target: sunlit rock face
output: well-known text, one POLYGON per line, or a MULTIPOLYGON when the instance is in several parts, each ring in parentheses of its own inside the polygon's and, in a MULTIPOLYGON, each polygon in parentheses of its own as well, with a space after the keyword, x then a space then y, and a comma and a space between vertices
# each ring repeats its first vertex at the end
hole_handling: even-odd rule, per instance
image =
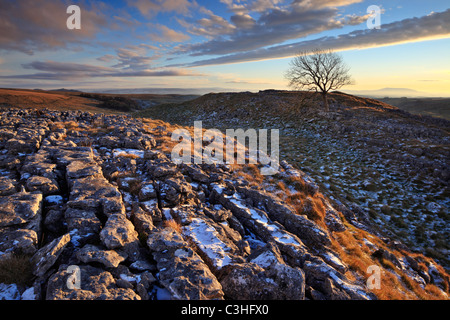
MULTIPOLYGON (((358 212, 325 196, 311 177, 283 161, 279 173, 270 177, 262 177, 257 173, 258 165, 245 165, 234 167, 222 164, 181 164, 171 160, 171 125, 119 115, 102 115, 79 111, 66 111, 3 109, 0 114, 0 265, 25 257, 29 264, 30 281, 17 279, 18 286, 2 285, 0 290, 11 292, 10 298, 57 299, 195 299, 294 299, 377 299, 379 292, 367 285, 366 266, 374 265, 414 282, 420 289, 433 284, 435 294, 445 298, 449 277, 438 264, 420 255, 409 255, 406 249, 399 250, 372 228, 358 212)), ((391 290, 407 298, 417 298, 419 290, 413 287, 397 290, 394 285, 391 290)))

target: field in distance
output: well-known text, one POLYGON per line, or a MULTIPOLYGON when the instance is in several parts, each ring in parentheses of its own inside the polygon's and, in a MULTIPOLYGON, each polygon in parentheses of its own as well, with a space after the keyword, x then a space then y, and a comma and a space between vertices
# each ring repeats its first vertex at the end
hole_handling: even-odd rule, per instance
POLYGON ((388 97, 384 98, 379 98, 378 100, 391 105, 408 112, 413 113, 411 114, 426 115, 441 118, 448 120, 450 120, 450 98, 409 98, 405 97, 397 98, 391 98, 388 97))
POLYGON ((50 91, 42 90, 18 89, 12 89, 0 88, 0 106, 7 107, 49 109, 64 111, 69 110, 79 110, 97 113, 117 113, 130 112, 153 106, 154 105, 166 103, 178 103, 198 97, 191 95, 163 94, 115 94, 93 93, 86 93, 74 90, 54 90, 50 91))

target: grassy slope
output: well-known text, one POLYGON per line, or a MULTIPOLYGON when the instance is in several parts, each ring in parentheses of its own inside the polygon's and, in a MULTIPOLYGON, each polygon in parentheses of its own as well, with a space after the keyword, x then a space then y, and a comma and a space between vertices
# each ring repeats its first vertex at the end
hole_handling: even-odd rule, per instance
POLYGON ((46 108, 56 110, 80 110, 94 112, 101 112, 110 113, 111 111, 103 109, 97 107, 99 103, 98 101, 81 97, 80 98, 78 93, 68 92, 47 91, 19 89, 0 89, 0 106, 10 107, 43 109, 46 108))
MULTIPOLYGON (((302 137, 292 130, 298 125, 304 122, 305 117, 311 119, 320 118, 317 112, 299 104, 299 94, 288 93, 281 99, 276 96, 258 97, 258 95, 244 93, 235 95, 208 95, 180 105, 167 105, 155 107, 138 113, 137 115, 151 115, 153 119, 144 119, 150 133, 154 134, 161 150, 168 153, 173 146, 168 135, 158 135, 157 126, 165 126, 171 132, 179 126, 173 126, 158 119, 166 118, 173 123, 185 123, 192 126, 194 119, 205 120, 204 126, 223 128, 256 127, 256 126, 282 128, 288 135, 284 144, 289 147, 287 154, 299 148, 299 143, 303 141, 308 142, 308 137, 302 137), (229 122, 222 121, 229 118, 229 122)), ((363 240, 368 239, 379 247, 388 249, 386 244, 380 239, 345 222, 348 229, 344 232, 335 234, 332 247, 350 267, 347 276, 365 279, 367 267, 371 265, 379 265, 383 270, 383 288, 374 292, 380 299, 426 299, 441 298, 440 292, 432 283, 422 288, 408 278, 406 274, 399 270, 388 261, 372 257, 371 249, 363 240)), ((57 93, 43 93, 21 90, 7 97, 10 105, 16 103, 20 106, 49 108, 84 109, 90 107, 90 101, 78 100, 77 94, 57 93)), ((251 166, 234 167, 236 176, 251 181, 258 187, 277 186, 279 195, 301 212, 306 196, 302 190, 302 181, 291 181, 258 175, 258 170, 251 166)), ((359 111, 375 115, 382 110, 395 109, 377 102, 367 102, 370 100, 360 100, 349 97, 334 97, 345 100, 355 113, 359 111)), ((321 200, 324 196, 320 193, 312 199, 315 208, 307 216, 324 227, 324 208, 321 200)), ((431 259, 417 255, 416 260, 420 261, 420 268, 427 269, 426 265, 431 259)), ((401 250, 394 250, 394 254, 400 258, 403 254, 401 250)), ((10 95, 11 91, 0 95, 5 102, 5 95, 10 95)), ((445 274, 444 270, 438 265, 439 272, 445 274)), ((92 112, 105 112, 96 108, 92 112)), ((310 154, 311 160, 316 156, 310 154)), ((63 123, 64 127, 71 124, 63 123)))
POLYGON ((294 92, 267 92, 263 93, 235 93, 211 94, 180 104, 168 104, 152 107, 134 115, 159 119, 175 124, 192 126, 195 120, 202 120, 204 128, 216 128, 224 132, 228 128, 273 128, 280 129, 280 148, 281 160, 286 160, 310 174, 319 184, 324 192, 345 203, 354 203, 363 207, 372 220, 393 236, 417 251, 424 252, 450 267, 447 253, 449 249, 449 225, 450 215, 448 211, 449 195, 447 185, 437 179, 429 181, 434 174, 432 165, 416 171, 424 163, 432 163, 441 167, 446 167, 450 150, 448 143, 449 128, 447 123, 430 122, 426 119, 403 112, 397 108, 377 100, 357 97, 340 93, 331 94, 330 101, 333 106, 329 115, 325 115, 316 108, 320 100, 313 98, 302 101, 304 95, 294 92), (398 133, 397 128, 401 130, 413 130, 414 134, 398 133), (438 209, 429 209, 434 203, 438 203, 438 209), (423 138, 417 139, 416 134, 421 137, 422 131, 426 133, 423 138), (411 167, 404 164, 411 162, 411 167))
MULTIPOLYGON (((367 279, 367 273, 368 267, 377 266, 381 268, 382 276, 382 287, 370 290, 380 299, 386 300, 419 299, 447 299, 434 284, 428 284, 423 287, 411 278, 408 270, 401 270, 390 261, 373 255, 373 246, 387 250, 400 260, 404 260, 406 256, 411 256, 419 262, 419 268, 425 271, 429 269, 427 265, 434 264, 433 260, 420 254, 413 254, 407 250, 399 248, 391 248, 385 241, 371 233, 349 224, 344 216, 340 214, 342 220, 346 226, 346 230, 341 232, 332 232, 332 243, 331 247, 348 266, 349 270, 344 274, 350 279, 367 279)), ((262 176, 257 165, 232 165, 232 171, 235 179, 245 179, 253 188, 262 189, 274 193, 290 205, 300 214, 305 214, 323 228, 328 228, 325 222, 325 211, 324 200, 326 196, 320 192, 313 196, 309 196, 305 190, 304 181, 300 178, 287 178, 278 175, 272 176, 262 176), (305 206, 307 202, 313 205, 305 212, 305 206)), ((174 144, 166 134, 159 135, 157 131, 151 131, 155 136, 159 149, 169 154, 174 144)), ((159 120, 147 118, 142 120, 152 128, 163 125, 170 132, 181 127, 177 125, 172 125, 159 120)), ((449 277, 445 270, 439 265, 437 267, 442 276, 448 281, 449 277)), ((183 127, 191 132, 193 127, 183 127)), ((444 291, 448 292, 448 288, 444 291)))
MULTIPOLYGON (((102 101, 101 101, 80 96, 83 92, 31 90, 25 89, 8 89, 0 88, 0 106, 23 108, 33 108, 42 109, 46 108, 56 110, 78 110, 87 111, 95 113, 122 113, 122 112, 101 107, 102 101)), ((150 94, 103 94, 102 92, 101 96, 116 97, 122 97, 147 102, 151 104, 173 103, 177 103, 198 97, 194 95, 184 95, 168 94, 164 95, 150 94)))
POLYGON ((450 120, 450 98, 382 98, 381 101, 387 103, 414 114, 425 115, 442 118, 445 119, 450 120))

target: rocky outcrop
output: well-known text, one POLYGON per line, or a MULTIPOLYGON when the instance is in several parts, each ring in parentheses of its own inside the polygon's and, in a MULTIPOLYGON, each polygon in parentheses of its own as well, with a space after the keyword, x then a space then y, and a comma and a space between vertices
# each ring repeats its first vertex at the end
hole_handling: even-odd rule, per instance
MULTIPOLYGON (((277 181, 267 181, 258 187, 241 178, 228 166, 220 164, 178 164, 172 161, 163 145, 171 131, 148 122, 120 115, 108 116, 76 111, 69 112, 22 110, 11 110, 0 113, 0 255, 0 263, 25 256, 31 267, 32 281, 14 288, 7 284, 0 286, 0 290, 15 290, 14 297, 56 300, 76 300, 111 299, 142 300, 164 298, 177 299, 293 299, 376 299, 377 295, 366 286, 366 277, 343 261, 346 248, 337 248, 336 234, 349 232, 340 210, 323 196, 325 214, 322 224, 309 218, 308 210, 315 210, 311 198, 320 195, 320 190, 311 178, 286 163, 282 163, 279 178, 294 177, 304 182, 305 189, 295 195, 302 199, 304 215, 273 192, 268 191, 277 181)), ((448 277, 436 263, 425 269, 414 257, 399 258, 386 246, 372 244, 374 264, 391 263, 396 270, 402 270, 423 286, 434 283, 443 297, 448 289, 448 277)))
MULTIPOLYGON (((211 93, 193 100, 170 106, 164 105, 155 106, 139 112, 143 116, 156 118, 178 125, 192 126, 193 119, 202 120, 203 128, 216 128, 224 132, 229 128, 255 129, 259 128, 280 130, 280 160, 284 159, 290 163, 279 161, 283 168, 282 175, 300 179, 310 196, 320 185, 320 193, 326 194, 335 209, 344 214, 348 222, 357 227, 380 233, 401 241, 411 249, 432 257, 449 271, 450 267, 449 248, 450 226, 448 222, 450 203, 448 193, 450 170, 448 165, 450 139, 449 134, 450 122, 442 118, 412 114, 377 100, 349 95, 341 92, 329 92, 330 110, 325 113, 320 107, 321 97, 305 92, 271 90, 256 92, 211 93)), ((342 230, 343 226, 328 212, 327 223, 335 230, 342 230)))

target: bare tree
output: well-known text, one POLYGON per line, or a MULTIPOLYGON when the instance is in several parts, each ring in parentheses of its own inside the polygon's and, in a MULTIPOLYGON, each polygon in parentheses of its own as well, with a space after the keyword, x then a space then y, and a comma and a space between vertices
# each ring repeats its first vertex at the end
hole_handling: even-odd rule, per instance
POLYGON ((319 92, 322 96, 325 110, 329 110, 327 95, 329 91, 339 89, 345 85, 354 84, 349 73, 349 69, 345 64, 341 56, 329 50, 321 50, 317 49, 310 52, 302 52, 293 58, 290 63, 290 67, 285 74, 286 79, 289 80, 289 86, 296 89, 319 92))

